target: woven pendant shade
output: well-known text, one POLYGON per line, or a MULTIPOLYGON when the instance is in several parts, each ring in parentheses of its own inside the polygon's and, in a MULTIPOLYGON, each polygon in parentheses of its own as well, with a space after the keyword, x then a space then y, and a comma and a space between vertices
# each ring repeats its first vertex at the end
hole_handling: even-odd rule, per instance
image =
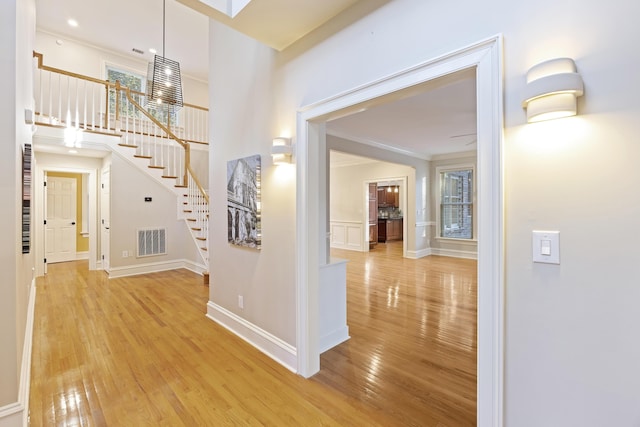
POLYGON ((153 63, 149 63, 147 79, 147 89, 146 93, 149 105, 155 108, 165 105, 174 111, 183 106, 183 100, 181 82, 180 67, 178 62, 155 54, 153 63))

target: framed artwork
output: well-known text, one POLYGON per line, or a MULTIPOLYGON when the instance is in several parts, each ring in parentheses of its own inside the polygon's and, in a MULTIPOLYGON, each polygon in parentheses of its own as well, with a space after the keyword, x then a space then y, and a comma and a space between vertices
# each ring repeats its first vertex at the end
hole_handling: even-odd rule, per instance
POLYGON ((260 154, 247 157, 227 162, 227 198, 228 242, 234 245, 258 249, 261 249, 261 204, 260 200, 261 160, 260 154))
POLYGON ((22 214, 22 253, 27 255, 30 251, 31 235, 31 199, 32 177, 32 149, 31 144, 25 144, 23 152, 23 169, 22 214))

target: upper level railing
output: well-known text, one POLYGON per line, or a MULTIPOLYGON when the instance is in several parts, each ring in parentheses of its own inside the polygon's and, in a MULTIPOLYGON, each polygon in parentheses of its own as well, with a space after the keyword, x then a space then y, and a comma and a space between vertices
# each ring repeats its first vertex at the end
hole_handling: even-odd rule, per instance
MULTIPOLYGON (((35 118, 38 123, 56 126, 66 126, 70 121, 73 126, 92 131, 112 133, 116 132, 115 122, 117 113, 124 113, 123 116, 134 113, 134 110, 128 110, 121 105, 117 110, 114 96, 115 83, 43 65, 43 54, 34 52, 33 56, 37 59, 34 83, 34 94, 36 105, 35 118)), ((185 103, 183 108, 178 111, 173 123, 165 123, 175 136, 186 142, 207 144, 209 139, 208 130, 208 108, 185 103)), ((130 90, 133 97, 140 105, 145 105, 145 93, 130 90)))
MULTIPOLYGON (((207 116, 209 111, 205 108, 187 104, 174 116, 160 117, 161 113, 152 109, 143 108, 147 105, 145 94, 125 87, 118 82, 111 82, 43 65, 43 55, 34 51, 35 65, 34 95, 35 99, 35 122, 40 125, 79 129, 86 131, 116 135, 121 137, 120 145, 136 148, 135 157, 150 158, 150 167, 163 169, 163 178, 176 178, 176 186, 185 188, 186 203, 191 207, 200 233, 197 237, 206 244, 209 210, 209 197, 190 165, 190 143, 208 144, 207 116)), ((208 246, 200 248, 206 251, 208 246)))

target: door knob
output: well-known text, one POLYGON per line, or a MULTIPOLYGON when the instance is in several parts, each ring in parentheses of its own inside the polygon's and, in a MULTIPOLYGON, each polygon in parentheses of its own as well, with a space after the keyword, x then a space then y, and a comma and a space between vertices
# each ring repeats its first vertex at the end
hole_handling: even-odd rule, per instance
POLYGON ((76 222, 72 222, 71 225, 76 225, 76 222))

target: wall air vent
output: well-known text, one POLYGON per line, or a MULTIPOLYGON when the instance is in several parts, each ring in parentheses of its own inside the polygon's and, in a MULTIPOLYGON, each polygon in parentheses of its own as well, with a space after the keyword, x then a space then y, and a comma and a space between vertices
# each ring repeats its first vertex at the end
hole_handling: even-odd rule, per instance
POLYGON ((156 228, 152 229, 137 229, 137 256, 141 257, 161 255, 167 254, 166 243, 166 228, 156 228))

